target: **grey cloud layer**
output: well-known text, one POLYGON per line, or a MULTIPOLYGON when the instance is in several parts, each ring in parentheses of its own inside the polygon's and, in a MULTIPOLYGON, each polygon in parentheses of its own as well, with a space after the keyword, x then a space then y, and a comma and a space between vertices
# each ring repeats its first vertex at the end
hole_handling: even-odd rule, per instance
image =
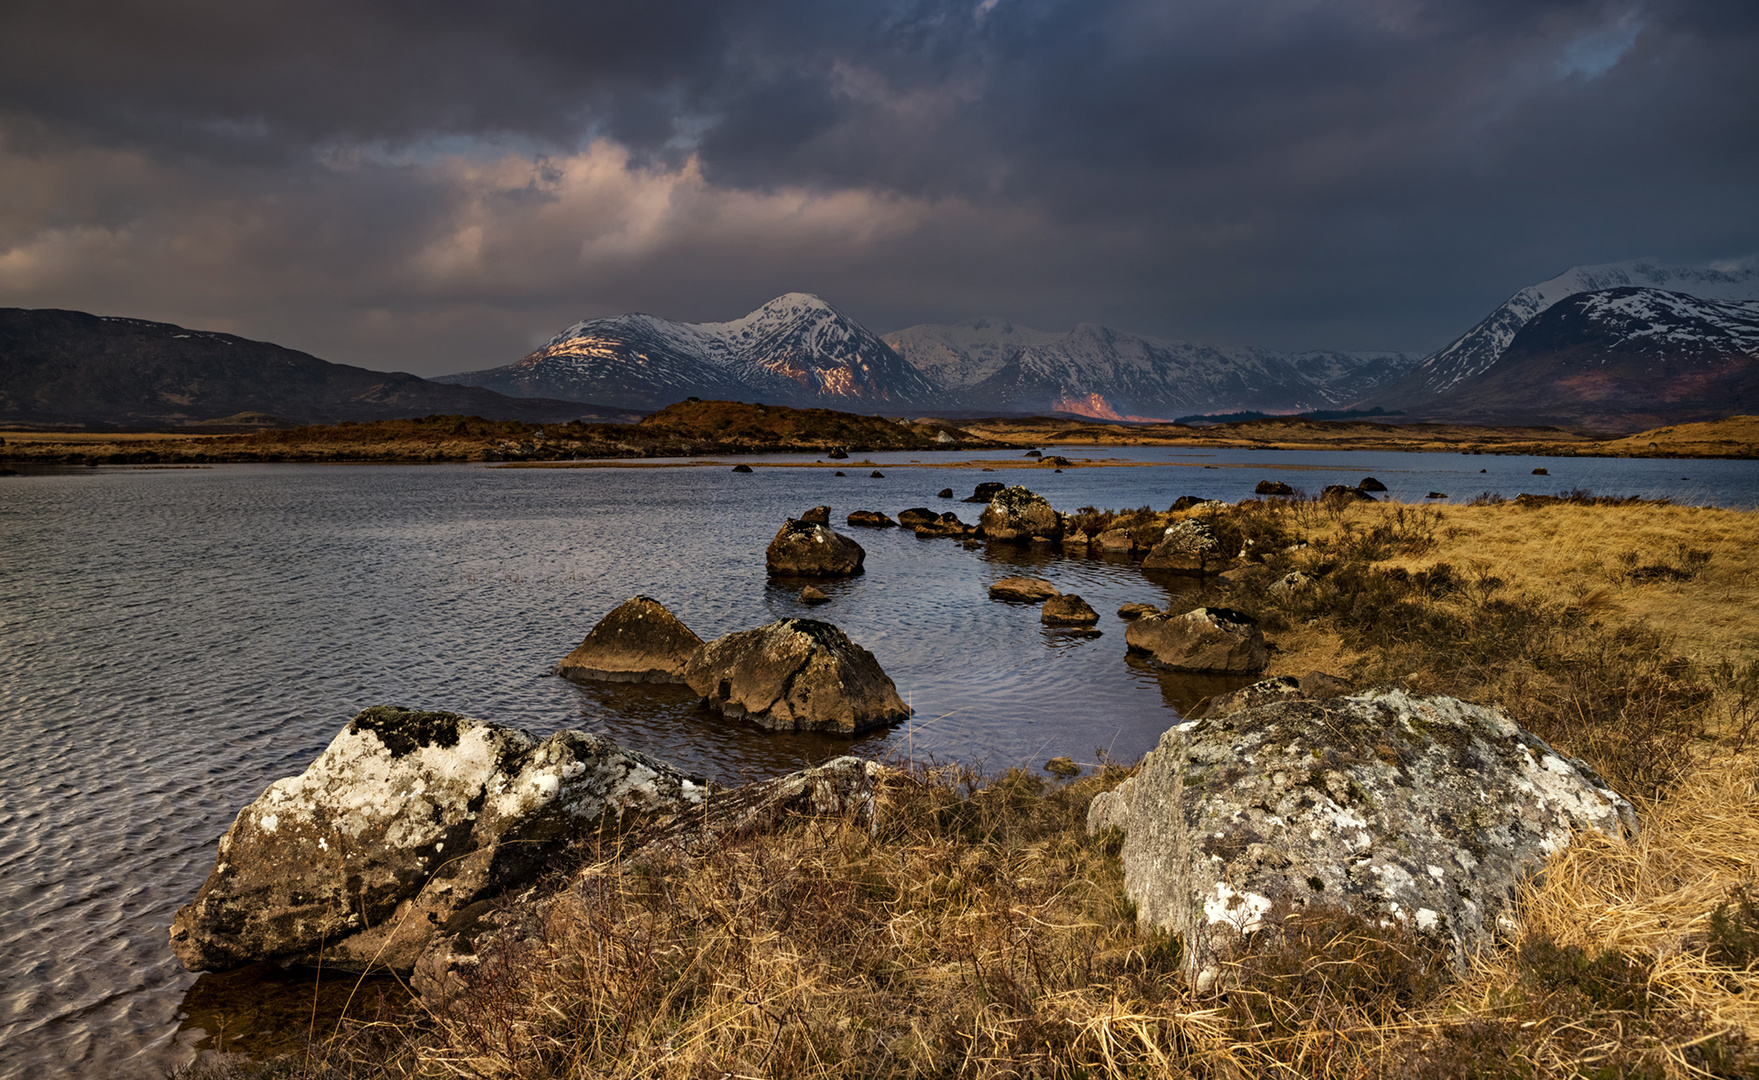
POLYGON ((54 3, 13 1, 0 16, 0 305, 73 307, 181 321, 275 339, 337 360, 433 373, 503 362, 573 319, 636 308, 683 319, 728 318, 788 288, 818 292, 878 328, 991 314, 1056 329, 1083 318, 1152 333, 1293 347, 1434 348, 1516 288, 1574 264, 1644 255, 1687 262, 1759 253, 1759 15, 1751 2, 1200 2, 746 3, 54 3))

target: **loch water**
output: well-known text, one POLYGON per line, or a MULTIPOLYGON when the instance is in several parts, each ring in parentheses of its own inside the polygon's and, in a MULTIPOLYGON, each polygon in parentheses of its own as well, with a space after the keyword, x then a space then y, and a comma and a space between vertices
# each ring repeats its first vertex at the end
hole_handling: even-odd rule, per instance
POLYGON ((1580 489, 1741 508, 1759 505, 1759 465, 1749 462, 1244 451, 1203 453, 1075 448, 1046 452, 1160 462, 1159 466, 982 472, 961 455, 884 455, 842 464, 846 477, 793 458, 754 459, 756 472, 734 475, 726 464, 671 468, 504 469, 476 465, 50 469, 0 479, 0 1076, 165 1076, 206 1033, 187 1021, 185 999, 195 981, 168 952, 165 927, 211 869, 216 843, 237 811, 275 779, 301 771, 358 710, 380 702, 455 711, 547 734, 564 726, 591 729, 724 782, 774 775, 838 753, 971 763, 993 770, 1065 756, 1136 758, 1197 699, 1239 682, 1165 675, 1126 657, 1119 603, 1171 601, 1177 581, 1152 581, 1128 562, 918 538, 902 530, 852 530, 840 522, 850 510, 952 509, 973 523, 980 508, 935 498, 944 486, 966 496, 980 480, 1028 484, 1059 508, 1165 506, 1184 494, 1238 501, 1262 478, 1282 479, 1309 490, 1374 474, 1402 500, 1580 489), (635 593, 657 597, 705 638, 797 614, 830 620, 875 654, 916 712, 910 722, 856 739, 768 733, 701 714, 681 688, 574 684, 546 674, 606 610, 635 593), (832 602, 809 611, 795 599, 801 583, 768 580, 762 551, 782 520, 820 503, 868 550, 865 575, 822 585, 832 602), (1042 627, 1035 608, 988 601, 989 582, 1028 572, 1084 597, 1102 615, 1097 638, 1042 627))

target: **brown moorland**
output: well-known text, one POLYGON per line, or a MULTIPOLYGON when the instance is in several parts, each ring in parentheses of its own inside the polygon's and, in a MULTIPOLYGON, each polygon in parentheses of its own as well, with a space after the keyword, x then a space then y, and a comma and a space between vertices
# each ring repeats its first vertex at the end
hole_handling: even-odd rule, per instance
MULTIPOLYGON (((259 430, 103 433, 71 431, 0 431, 0 461, 40 464, 132 464, 246 462, 369 462, 495 461, 541 463, 776 452, 992 449, 1063 445, 1075 450, 1138 446, 1312 450, 1340 449, 1573 456, 1759 458, 1759 417, 1739 416, 1709 423, 1676 425, 1621 438, 1548 428, 1268 419, 1211 426, 1101 424, 1043 417, 952 422, 923 418, 908 422, 828 410, 713 401, 685 401, 651 414, 636 424, 538 424, 451 415, 398 420, 259 430)), ((1036 460, 1002 462, 1009 467, 1037 466, 1036 460)))
MULTIPOLYGON (((1432 507, 1301 499, 1193 509, 1224 542, 1255 553, 1233 583, 1186 596, 1188 605, 1224 600, 1256 614, 1277 646, 1271 674, 1323 669, 1363 685, 1390 682, 1495 703, 1566 751, 1581 756, 1639 802, 1644 828, 1635 840, 1581 842, 1561 854, 1521 898, 1506 946, 1455 975, 1418 938, 1315 909, 1259 932, 1226 993, 1194 994, 1180 978, 1178 942, 1138 927, 1119 878, 1116 834, 1085 835, 1086 802, 1129 771, 1101 757, 1069 783, 1023 769, 992 777, 905 760, 882 786, 875 818, 801 818, 701 853, 623 864, 618 841, 586 841, 541 904, 518 904, 464 996, 370 1024, 323 1024, 311 1049, 267 1065, 204 1063, 189 1076, 364 1077, 853 1076, 1088 1077, 1737 1077, 1759 1073, 1759 604, 1759 514, 1574 495, 1432 507), (1312 579, 1303 588, 1272 590, 1269 583, 1297 569, 1312 579)), ((1175 514, 1091 510, 1089 516, 1156 526, 1175 514)))

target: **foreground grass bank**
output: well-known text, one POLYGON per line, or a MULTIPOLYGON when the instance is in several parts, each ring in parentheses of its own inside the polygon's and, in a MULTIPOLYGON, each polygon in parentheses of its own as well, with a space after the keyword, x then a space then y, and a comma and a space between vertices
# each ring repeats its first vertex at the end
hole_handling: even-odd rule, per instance
MULTIPOLYGON (((1360 684, 1390 681, 1492 703, 1601 771, 1641 805, 1645 831, 1631 843, 1585 842, 1560 855, 1522 899, 1507 946, 1459 976, 1414 938, 1318 910, 1259 935, 1227 994, 1196 996, 1180 980, 1177 942, 1137 926, 1119 880, 1116 835, 1085 835, 1086 802, 1125 773, 1103 760, 1067 783, 1023 771, 992 777, 904 762, 882 789, 875 817, 805 818, 702 854, 623 866, 615 846, 583 846, 546 903, 521 905, 467 995, 319 1037, 310 1051, 261 1066, 206 1065, 192 1075, 351 1077, 1043 1076, 1344 1077, 1753 1076, 1759 1069, 1759 790, 1753 743, 1759 727, 1759 514, 1579 497, 1439 508, 1309 500, 1196 511, 1232 549, 1266 552, 1190 603, 1219 602, 1254 612, 1278 647, 1270 674, 1325 670, 1360 684), (1272 589, 1296 572, 1305 584, 1272 589)), ((1168 515, 1088 510, 1089 524, 1159 525, 1168 515)))

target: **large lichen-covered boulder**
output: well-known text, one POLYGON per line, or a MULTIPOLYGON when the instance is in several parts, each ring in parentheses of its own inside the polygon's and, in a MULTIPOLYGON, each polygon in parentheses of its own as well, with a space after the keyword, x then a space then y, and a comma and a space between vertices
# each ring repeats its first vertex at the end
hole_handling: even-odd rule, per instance
POLYGON ((1027 542, 1037 537, 1060 539, 1064 531, 1063 517, 1043 497, 1022 486, 1012 486, 996 492, 980 516, 979 525, 988 539, 1003 542, 1027 542))
POLYGON ((811 619, 783 619, 752 630, 730 633, 703 646, 686 667, 686 681, 708 707, 731 717, 747 719, 772 730, 833 732, 851 735, 909 717, 910 711, 872 653, 854 643, 835 625, 811 619))
POLYGON ((617 606, 594 626, 582 642, 559 663, 553 673, 570 678, 626 682, 683 683, 684 664, 704 642, 658 601, 638 595, 617 606))
POLYGON ((171 928, 171 948, 188 969, 219 971, 267 960, 358 970, 409 970, 434 934, 472 919, 496 895, 533 879, 573 836, 599 827, 616 827, 627 816, 672 813, 700 803, 706 789, 703 780, 598 736, 563 730, 542 743, 523 731, 447 713, 378 706, 360 713, 301 775, 277 781, 239 814, 220 844, 216 865, 192 903, 178 910, 171 928))
POLYGON ((1205 522, 1195 519, 1186 519, 1171 524, 1165 529, 1161 538, 1143 559, 1142 568, 1198 575, 1213 571, 1225 561, 1219 549, 1219 543, 1212 530, 1205 522))
POLYGON ((1500 711, 1444 697, 1383 690, 1324 700, 1275 703, 1180 725, 1165 733, 1133 778, 1091 803, 1089 831, 1121 826, 1125 893, 1136 903, 1139 922, 1181 935, 1186 974, 1199 989, 1210 985, 1246 937, 1270 921, 1310 906, 1340 907, 1376 923, 1398 923, 1447 947, 1459 965, 1493 940, 1519 885, 1583 829, 1615 837, 1636 831, 1633 807, 1581 762, 1566 759, 1500 711))
POLYGON ((834 531, 826 525, 789 518, 773 538, 766 551, 766 566, 770 574, 786 576, 830 577, 850 576, 862 573, 866 552, 856 541, 834 531))
POLYGON ((1182 671, 1233 674, 1248 674, 1262 671, 1268 663, 1269 651, 1255 619, 1243 612, 1221 607, 1204 607, 1179 615, 1157 613, 1144 615, 1131 623, 1126 632, 1126 643, 1130 651, 1147 656, 1165 668, 1182 671))

